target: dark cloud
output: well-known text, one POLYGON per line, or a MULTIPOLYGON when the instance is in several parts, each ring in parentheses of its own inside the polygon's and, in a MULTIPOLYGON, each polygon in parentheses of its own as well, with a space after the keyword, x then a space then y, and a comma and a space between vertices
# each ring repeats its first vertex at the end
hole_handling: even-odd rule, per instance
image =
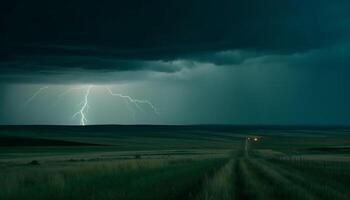
MULTIPOLYGON (((342 71, 348 69, 350 70, 350 58, 348 53, 350 50, 350 43, 343 43, 345 44, 336 45, 331 47, 311 50, 306 52, 287 54, 249 54, 254 56, 246 57, 243 62, 236 64, 236 65, 246 66, 253 65, 257 66, 258 65, 262 66, 273 65, 278 65, 282 67, 305 68, 311 71, 316 71, 325 69, 338 70, 342 71)), ((241 55, 246 55, 248 54, 242 51, 241 55)), ((233 66, 235 63, 230 62, 233 66)))
POLYGON ((207 63, 211 63, 217 65, 237 65, 241 64, 248 59, 258 57, 265 54, 267 52, 263 53, 260 53, 252 51, 234 50, 226 50, 224 51, 214 52, 198 54, 194 56, 187 58, 190 59, 195 60, 201 62, 207 63))
POLYGON ((13 77, 34 74, 58 74, 77 70, 102 72, 117 71, 144 71, 177 72, 184 66, 174 66, 171 61, 188 60, 187 65, 191 66, 190 61, 213 63, 217 65, 237 65, 252 57, 264 55, 292 55, 320 49, 325 49, 348 40, 350 16, 349 12, 350 2, 343 0, 330 1, 274 0, 267 1, 255 0, 222 0, 218 1, 204 0, 178 0, 162 1, 158 0, 140 1, 133 0, 125 1, 116 1, 102 0, 98 1, 68 0, 36 1, 14 0, 3 4, 0 9, 0 67, 1 77, 9 76, 13 77))

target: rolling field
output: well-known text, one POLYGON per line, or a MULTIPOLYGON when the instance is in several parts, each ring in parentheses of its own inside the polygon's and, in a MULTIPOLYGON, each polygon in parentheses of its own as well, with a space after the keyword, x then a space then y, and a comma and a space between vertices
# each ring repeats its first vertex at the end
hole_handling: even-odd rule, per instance
POLYGON ((246 200, 289 199, 338 199, 342 200, 350 199, 350 129, 342 128, 319 128, 305 127, 301 128, 279 127, 244 127, 222 126, 98 126, 76 127, 44 126, 2 126, 0 132, 0 199, 103 199, 192 199, 201 200, 242 199, 246 200))

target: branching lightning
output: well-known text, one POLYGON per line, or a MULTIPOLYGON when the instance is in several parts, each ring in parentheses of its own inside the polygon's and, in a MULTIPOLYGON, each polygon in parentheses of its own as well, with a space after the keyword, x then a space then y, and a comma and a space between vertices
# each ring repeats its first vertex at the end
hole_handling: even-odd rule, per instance
POLYGON ((58 95, 58 97, 62 97, 75 90, 82 90, 86 88, 84 87, 72 87, 68 89, 58 95))
POLYGON ((84 125, 83 126, 87 124, 88 122, 87 118, 86 117, 86 112, 87 112, 89 107, 88 98, 90 94, 90 92, 93 86, 89 85, 87 88, 87 89, 84 95, 84 99, 81 104, 82 105, 79 111, 74 114, 73 117, 73 118, 78 115, 80 115, 81 119, 80 117, 80 125, 84 125))
POLYGON ((40 88, 26 101, 25 105, 29 104, 31 102, 43 91, 49 88, 48 86, 45 86, 40 88))
POLYGON ((72 87, 70 88, 69 88, 58 95, 58 97, 55 103, 54 104, 56 105, 61 101, 64 96, 76 90, 84 90, 87 88, 85 87, 72 87))
POLYGON ((109 91, 110 95, 114 96, 118 96, 119 97, 127 100, 131 103, 135 105, 139 110, 144 111, 142 107, 139 105, 143 104, 147 105, 151 108, 154 113, 158 115, 159 114, 156 108, 155 107, 150 101, 146 100, 141 100, 133 98, 129 96, 118 93, 115 93, 108 87, 105 88, 109 91))
MULTIPOLYGON (((75 90, 84 90, 84 93, 82 101, 79 105, 79 110, 73 114, 72 118, 77 118, 75 117, 80 116, 80 120, 79 124, 83 126, 88 124, 88 121, 87 114, 90 107, 89 104, 89 97, 91 93, 93 88, 100 88, 99 86, 87 85, 89 86, 73 87, 72 87, 64 91, 58 95, 58 100, 57 98, 56 104, 60 101, 62 97, 75 90)), ((159 113, 156 108, 150 101, 142 99, 137 99, 130 96, 119 93, 113 92, 110 87, 106 86, 102 87, 107 90, 109 95, 111 96, 118 97, 124 100, 127 108, 130 112, 134 120, 135 120, 135 112, 134 108, 142 112, 145 112, 144 106, 148 106, 157 116, 159 113)), ((26 102, 26 105, 30 103, 32 101, 43 91, 49 88, 48 86, 47 86, 39 88, 26 102)))

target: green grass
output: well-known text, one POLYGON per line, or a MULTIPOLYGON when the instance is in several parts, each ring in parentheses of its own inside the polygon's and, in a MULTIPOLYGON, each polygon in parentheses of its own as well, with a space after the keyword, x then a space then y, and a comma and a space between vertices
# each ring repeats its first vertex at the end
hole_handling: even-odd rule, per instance
POLYGON ((201 181, 204 177, 209 176, 226 162, 225 159, 211 159, 207 160, 136 160, 113 162, 92 163, 82 164, 60 167, 31 166, 21 167, 20 171, 15 168, 7 169, 1 172, 0 178, 0 182, 4 184, 0 189, 0 198, 3 199, 68 199, 149 199, 186 199, 191 197, 201 185, 201 181))
POLYGON ((231 200, 234 195, 235 190, 231 183, 235 180, 234 167, 234 161, 232 158, 228 163, 221 168, 222 169, 217 170, 213 177, 206 177, 203 182, 204 182, 201 191, 197 196, 197 200, 231 200))
POLYGON ((33 199, 37 200, 50 199, 56 200, 63 199, 116 199, 120 200, 143 199, 157 200, 166 199, 227 200, 333 200, 350 200, 350 131, 343 129, 304 129, 270 129, 236 129, 228 127, 203 126, 179 127, 154 127, 150 126, 132 127, 108 127, 30 127, 26 131, 22 127, 0 128, 0 137, 11 136, 30 138, 24 144, 33 141, 32 145, 17 145, 10 147, 0 146, 0 200, 33 199), (257 135, 262 139, 258 142, 249 141, 247 151, 245 145, 245 137, 257 135), (35 146, 39 142, 48 141, 49 146, 35 146), (73 144, 98 144, 106 146, 81 146, 73 144), (32 160, 37 160, 40 165, 29 165, 32 160), (62 146, 55 146, 58 142, 62 146))

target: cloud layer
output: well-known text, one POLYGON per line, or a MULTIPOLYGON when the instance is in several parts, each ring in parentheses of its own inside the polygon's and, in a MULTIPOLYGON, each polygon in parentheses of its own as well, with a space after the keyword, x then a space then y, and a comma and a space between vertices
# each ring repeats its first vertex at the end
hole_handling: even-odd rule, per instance
POLYGON ((5 3, 0 10, 1 43, 0 50, 0 82, 44 80, 39 78, 48 75, 56 75, 55 80, 59 81, 60 77, 65 81, 73 74, 78 73, 80 77, 85 76, 94 80, 93 73, 100 74, 114 72, 151 72, 174 73, 201 63, 210 63, 220 66, 236 66, 255 58, 268 58, 283 59, 285 65, 299 65, 305 67, 317 67, 321 66, 336 67, 348 64, 346 53, 350 49, 341 44, 349 42, 350 3, 344 0, 330 1, 273 0, 269 1, 251 0, 231 0, 209 1, 190 0, 164 1, 157 0, 143 1, 85 1, 81 0, 71 1, 54 0, 50 1, 39 0, 34 2, 22 0, 5 3))

